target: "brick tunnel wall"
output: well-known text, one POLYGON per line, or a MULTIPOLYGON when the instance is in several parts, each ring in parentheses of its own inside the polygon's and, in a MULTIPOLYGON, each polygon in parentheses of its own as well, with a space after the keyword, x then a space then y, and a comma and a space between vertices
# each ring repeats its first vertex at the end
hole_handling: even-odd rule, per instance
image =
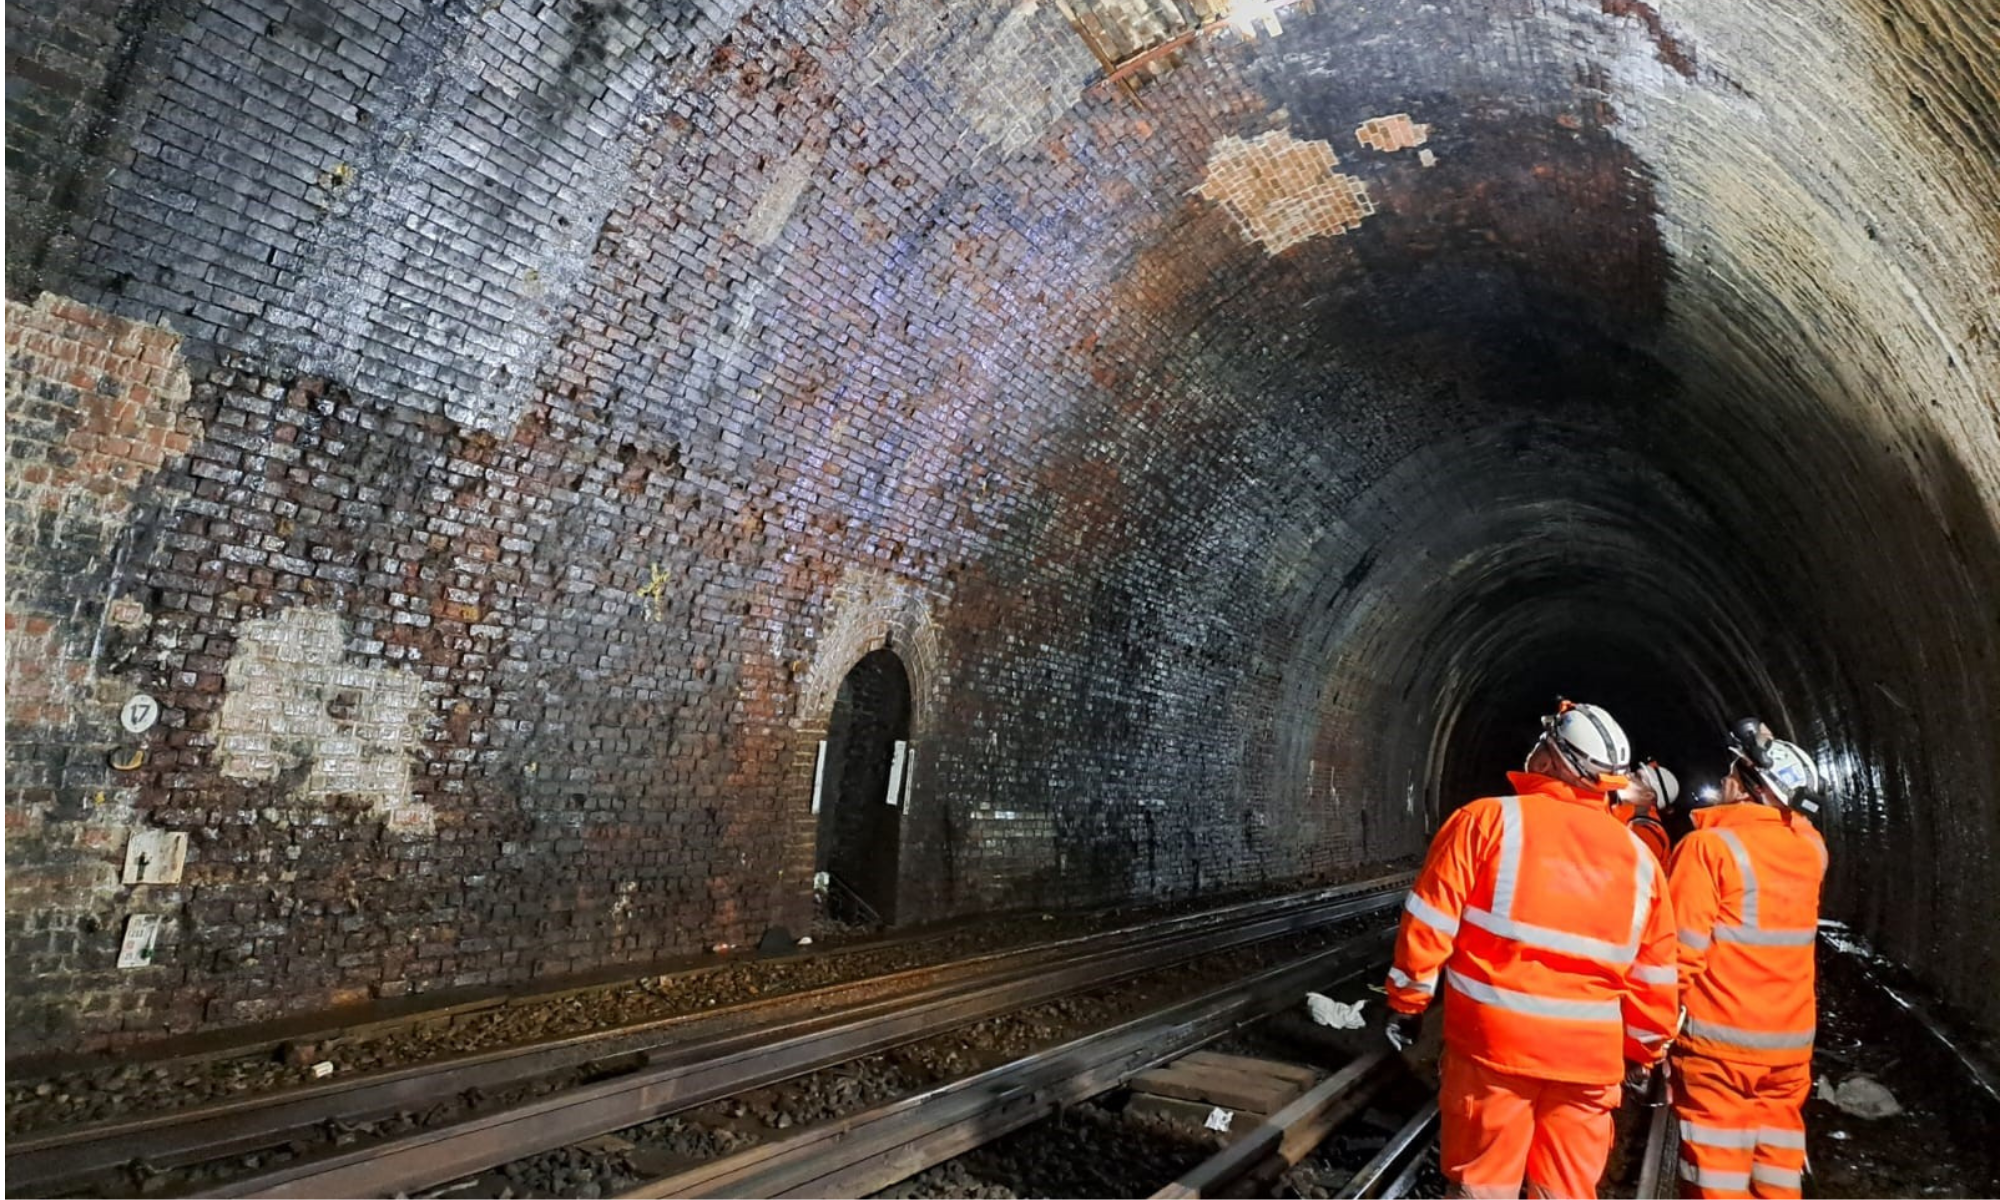
POLYGON ((142 2, 76 7, 35 0, 10 7, 8 627, 8 1011, 15 1052, 92 1047, 365 999, 554 976, 798 928, 809 907, 811 761, 845 671, 886 640, 910 663, 915 774, 903 829, 902 908, 939 914, 1191 895, 1321 876, 1414 854, 1439 810, 1519 756, 1518 731, 1485 711, 1536 650, 1615 660, 1676 631, 1669 690, 1703 718, 1762 704, 1849 770, 1835 844, 1918 846, 1944 860, 1917 896, 1848 887, 1846 905, 1970 1010, 1992 939, 1924 925, 1991 880, 1992 837, 1954 839, 1919 798, 1952 787, 1994 803, 1995 630, 1976 605, 1996 576, 1993 326, 1994 238, 1971 218, 1995 184, 1971 116, 1991 98, 1991 57, 1951 21, 1868 27, 1864 53, 1822 55, 1867 78, 1823 81, 1751 36, 1758 13, 1701 4, 1668 26, 1639 4, 1288 9, 1276 34, 1213 37, 1126 103, 1054 8, 922 6, 142 2), (1943 199, 1893 184, 1865 234, 1844 226, 1852 185, 1767 122, 1842 87, 1897 99, 1894 73, 1944 47, 1928 107, 1853 108, 1825 160, 1844 170, 1890 134, 1933 154, 1943 199), (1872 519, 1894 533, 1891 560, 1936 582, 1913 597, 1840 586, 1862 568, 1840 531, 1872 519), (192 835, 180 885, 122 885, 124 838, 142 826, 192 835), (150 966, 112 965, 131 913, 167 918, 150 966), (142 738, 118 730, 119 706, 145 690, 165 714, 142 738), (1902 642, 1861 632, 1892 601, 1920 614, 1902 642), (1741 185, 1749 168, 1795 183, 1800 196, 1741 185), (1817 422, 1791 450, 1763 422, 1817 422), (1950 714, 1911 728, 1911 704, 1950 714))

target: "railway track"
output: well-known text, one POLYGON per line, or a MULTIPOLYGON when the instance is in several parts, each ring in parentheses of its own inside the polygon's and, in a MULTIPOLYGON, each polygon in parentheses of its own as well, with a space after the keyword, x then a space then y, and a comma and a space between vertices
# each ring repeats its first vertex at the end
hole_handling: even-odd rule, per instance
POLYGON ((1354 1174, 1338 1194, 1339 1200, 1361 1200, 1365 1198, 1392 1200, 1409 1195, 1428 1152, 1437 1140, 1439 1111, 1436 1099, 1426 1103, 1402 1125, 1373 1158, 1354 1174))
MULTIPOLYGON (((1209 1053, 1203 1049, 1288 1004, 1303 990, 1351 980, 1379 964, 1369 958, 1370 938, 1360 938, 1103 1031, 769 1142, 615 1192, 625 1200, 674 1196, 744 1197, 991 1194, 965 1188, 1004 1185, 1025 1195, 1144 1194, 1149 1186, 1110 1190, 1052 1187, 1030 1160, 1068 1154, 1072 1161, 1105 1152, 1104 1142, 1080 1150, 1053 1114, 1119 1090, 1107 1104, 1094 1106, 1098 1128, 1134 1144, 1110 1153, 1143 1172, 1158 1143, 1128 1121, 1138 1099, 1183 1094, 1156 1089, 1140 1098, 1146 1076, 1201 1058, 1188 1077, 1227 1070, 1232 1057, 1250 1069, 1291 1066, 1209 1053), (982 1159, 977 1150, 1006 1138, 1017 1148, 982 1159), (1039 1139, 1039 1150, 1025 1154, 1017 1145, 1020 1137, 1039 1139)), ((1195 1200, 1200 1197, 1289 1194, 1385 1199, 1438 1194, 1439 1107, 1429 1084, 1405 1074, 1399 1059, 1370 1048, 1156 1191, 1153 1200, 1195 1200), (1317 1175, 1286 1176, 1309 1158, 1315 1159, 1317 1175), (1320 1148, 1338 1130, 1343 1149, 1320 1148), (1281 1176, 1291 1191, 1275 1192, 1281 1176)), ((1671 1107, 1633 1104, 1618 1125, 1623 1155, 1602 1185, 1613 1195, 1660 1197, 1675 1194, 1678 1150, 1671 1107)), ((1199 1107, 1188 1129, 1201 1129, 1199 1107)))
MULTIPOLYGON (((1201 1060, 1183 1079, 1198 1084, 1229 1073, 1231 1062, 1295 1072, 1296 1066, 1206 1053, 1204 1047, 1297 1003, 1305 991, 1351 986, 1381 968, 1388 944, 1386 932, 1362 936, 1105 1030, 1084 1036, 1021 1059, 621 1191, 619 1200, 658 1200, 665 1197, 860 1197, 884 1190, 955 1157, 1134 1081, 1161 1076, 1161 1066, 1201 1060)), ((1207 1196, 1260 1194, 1333 1132, 1375 1102, 1392 1082, 1410 1082, 1403 1061, 1382 1049, 1361 1054, 1155 1194, 1155 1200, 1193 1200, 1207 1196)), ((1419 1111, 1350 1182, 1349 1196, 1406 1196, 1434 1135, 1437 1110, 1433 1101, 1419 1111)), ((1238 1086, 1269 1086, 1266 1078, 1238 1086)))
MULTIPOLYGON (((866 1196, 1071 1105, 1112 1090, 1139 1074, 1179 1058, 1299 1000, 1305 992, 1351 981, 1382 964, 1389 941, 1386 931, 1354 939, 1145 1016, 959 1080, 622 1192, 624 1200, 667 1197, 866 1196)), ((1378 1055, 1344 1071, 1317 1090, 1310 1106, 1323 1120, 1366 1097, 1368 1087, 1387 1074, 1386 1056, 1378 1055)), ((1282 1132, 1264 1137, 1274 1150, 1286 1140, 1282 1132)), ((1260 1163, 1265 1156, 1238 1151, 1260 1163)))
POLYGON ((130 1193, 233 1196, 391 1195, 423 1188, 754 1087, 802 1074, 1056 996, 1389 908, 1398 900, 1408 876, 1396 877, 1226 908, 653 1022, 183 1110, 10 1140, 6 1153, 9 1194, 68 1195, 130 1193))
POLYGON ((1661 1200, 1677 1192, 1677 1169, 1679 1142, 1671 1107, 1664 1103, 1649 1111, 1645 1124, 1646 1136, 1635 1195, 1640 1200, 1661 1200))

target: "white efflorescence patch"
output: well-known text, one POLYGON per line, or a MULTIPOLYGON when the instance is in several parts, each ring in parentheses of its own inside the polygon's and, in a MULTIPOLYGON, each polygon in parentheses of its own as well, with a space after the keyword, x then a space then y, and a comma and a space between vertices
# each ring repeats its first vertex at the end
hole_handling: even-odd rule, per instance
POLYGON ((1096 65, 1080 37, 1076 36, 1055 6, 1024 0, 1007 13, 984 48, 950 76, 960 80, 959 107, 981 135, 1010 154, 1036 143, 1053 123, 1075 104, 1096 65))
POLYGON ((1309 238, 1341 234, 1356 227, 1376 210, 1364 181, 1332 170, 1340 161, 1328 141, 1294 139, 1288 131, 1274 130, 1248 140, 1231 135, 1216 141, 1208 160, 1206 177, 1196 192, 1225 206, 1246 238, 1259 242, 1269 254, 1277 254, 1309 238))
POLYGON ((309 801, 352 795, 366 800, 394 831, 413 833, 430 832, 434 817, 433 807, 413 797, 412 760, 419 748, 424 714, 424 684, 415 674, 388 668, 348 665, 341 617, 327 610, 294 607, 273 618, 246 621, 238 628, 237 645, 225 671, 226 693, 218 721, 217 764, 224 778, 267 783, 303 766, 310 767, 300 795, 309 801))
POLYGON ((803 149, 777 165, 769 174, 764 191, 740 227, 739 233, 747 242, 760 247, 769 246, 778 240, 805 192, 824 153, 819 149, 803 149))

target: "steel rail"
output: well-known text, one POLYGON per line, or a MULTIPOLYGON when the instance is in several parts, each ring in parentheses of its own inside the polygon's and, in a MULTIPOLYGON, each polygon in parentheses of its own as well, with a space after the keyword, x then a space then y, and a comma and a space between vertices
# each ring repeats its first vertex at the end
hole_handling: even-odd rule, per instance
MULTIPOLYGON (((636 978, 652 978, 677 984, 693 982, 763 960, 753 955, 727 955, 699 964, 629 963, 615 978, 602 978, 602 969, 588 973, 593 981, 563 985, 560 980, 534 982, 511 990, 495 985, 469 990, 464 998, 341 1024, 303 1025, 280 1034, 260 1034, 256 1039, 207 1045, 191 1052, 168 1052, 182 1041, 150 1044, 119 1054, 118 1064, 170 1064, 181 1066, 275 1055, 289 1044, 308 1042, 334 1045, 404 1032, 440 1021, 508 1012, 557 1001, 580 999, 629 987, 636 978)), ((835 944, 814 943, 808 948, 782 954, 785 965, 831 962, 868 953, 911 948, 963 934, 968 926, 963 922, 888 936, 835 944)), ((55 1078, 94 1071, 108 1065, 104 1055, 38 1056, 27 1061, 29 1076, 55 1078)), ((222 1035, 195 1035, 193 1043, 211 1043, 222 1035)), ((109 1118, 91 1125, 118 1123, 125 1118, 109 1118)), ((30 1136, 46 1136, 39 1129, 30 1136)))
POLYGON ((194 1195, 294 1197, 391 1195, 417 1190, 758 1086, 763 1086, 1052 998, 1228 950, 1390 907, 1399 893, 1373 889, 1210 928, 1169 932, 1052 963, 1034 962, 1004 973, 791 1020, 776 1028, 762 1026, 664 1050, 627 1074, 497 1112, 249 1175, 202 1189, 194 1195))
POLYGON ((746 1025, 759 1036, 797 1026, 800 1012, 862 1017, 888 1003, 904 1003, 1044 970, 1053 962, 1104 947, 1120 950, 1171 945, 1206 931, 1250 926, 1289 916, 1313 917, 1303 927, 1348 916, 1344 903, 1389 896, 1409 879, 1402 875, 1172 917, 1161 921, 978 955, 971 958, 598 1031, 187 1108, 8 1139, 5 1172, 10 1194, 44 1194, 77 1190, 122 1173, 137 1159, 157 1171, 283 1144, 332 1122, 360 1123, 414 1110, 475 1090, 487 1092, 568 1071, 640 1073, 665 1052, 700 1038, 704 1047, 717 1044, 710 1032, 719 1025, 746 1025))
POLYGON ((1671 1107, 1663 1102, 1653 1109, 1648 1124, 1640 1175, 1635 1194, 1641 1200, 1655 1200, 1663 1194, 1662 1182, 1676 1179, 1673 1163, 1679 1154, 1671 1107))
POLYGON ((1297 1000, 1305 991, 1336 985, 1380 964, 1392 930, 1363 935, 1122 1024, 841 1120, 833 1121, 622 1193, 621 1200, 655 1200, 662 1197, 855 1197, 868 1195, 1075 1103, 1119 1086, 1133 1075, 1180 1056, 1297 1000))
POLYGON ((1381 1189, 1380 1200, 1400 1200, 1410 1194, 1414 1187, 1416 1179, 1425 1162, 1425 1155, 1420 1151, 1409 1155, 1404 1165, 1394 1178, 1381 1189))
POLYGON ((1282 1108, 1245 1135, 1154 1194, 1151 1200, 1196 1200, 1220 1195, 1252 1176, 1275 1176, 1304 1159, 1338 1126, 1360 1111, 1396 1074, 1401 1061, 1386 1050, 1364 1055, 1282 1108))
POLYGON ((1397 1183, 1407 1187, 1415 1172, 1404 1162, 1406 1154, 1413 1160, 1419 1160, 1432 1137, 1439 1118, 1438 1102, 1433 1098, 1396 1132, 1377 1154, 1345 1183, 1336 1195, 1339 1200, 1358 1200, 1363 1197, 1388 1196, 1397 1183))
MULTIPOLYGON (((407 1031, 443 1020, 508 1012, 560 1000, 576 1000, 629 987, 635 979, 650 978, 682 985, 770 959, 753 954, 726 954, 702 963, 628 963, 615 977, 605 978, 601 969, 587 973, 588 982, 537 981, 510 989, 496 984, 467 991, 461 999, 340 1024, 302 1027, 249 1040, 210 1045, 190 1052, 168 1052, 169 1043, 148 1044, 119 1054, 117 1063, 188 1065, 274 1055, 288 1045, 302 1041, 335 1045, 407 1031)), ((905 932, 835 944, 816 943, 778 955, 787 966, 833 962, 866 954, 909 949, 963 935, 977 925, 973 919, 960 919, 905 932)), ((96 1070, 108 1065, 103 1055, 34 1056, 23 1063, 30 1077, 59 1077, 96 1070)), ((1197 919, 1222 908, 1159 917, 1158 921, 1197 919)), ((1081 933, 1058 941, 1036 943, 1041 948, 1102 935, 1081 933)), ((1000 950, 952 961, 965 962, 1014 951, 1000 950)), ((205 1044, 221 1035, 197 1035, 192 1041, 205 1044)), ((91 1124, 115 1124, 127 1118, 108 1118, 91 1124)), ((1073 916, 1086 917, 1099 910, 1079 910, 1073 916)), ((1000 913, 993 916, 1020 918, 1020 913, 1000 913)), ((46 1137, 45 1129, 24 1136, 46 1137)))

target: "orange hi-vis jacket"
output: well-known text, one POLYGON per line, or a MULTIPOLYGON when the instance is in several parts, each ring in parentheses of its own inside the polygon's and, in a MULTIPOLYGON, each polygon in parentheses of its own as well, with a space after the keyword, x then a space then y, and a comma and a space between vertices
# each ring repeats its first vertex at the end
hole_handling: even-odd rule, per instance
POLYGON ((1803 815, 1747 802, 1706 808, 1694 813, 1695 829, 1677 845, 1669 864, 1670 889, 1677 918, 1682 999, 1688 1015, 1680 1044, 1690 1053, 1739 1062, 1780 1065, 1810 1061, 1816 1023, 1814 950, 1821 884, 1828 864, 1824 840, 1803 815))
POLYGON ((1552 1081, 1599 1084, 1621 1079, 1624 1060, 1653 1063, 1663 1054, 1677 1018, 1674 925, 1664 874, 1651 852, 1605 813, 1605 798, 1540 775, 1515 772, 1508 777, 1520 795, 1480 799, 1453 813, 1434 840, 1426 863, 1405 904, 1388 987, 1389 1005, 1403 1013, 1421 1012, 1443 984, 1446 1046, 1493 1069, 1552 1081))
POLYGON ((1650 809, 1644 810, 1629 804, 1618 804, 1611 809, 1612 814, 1652 852, 1663 867, 1668 860, 1671 848, 1671 841, 1666 829, 1650 809))

